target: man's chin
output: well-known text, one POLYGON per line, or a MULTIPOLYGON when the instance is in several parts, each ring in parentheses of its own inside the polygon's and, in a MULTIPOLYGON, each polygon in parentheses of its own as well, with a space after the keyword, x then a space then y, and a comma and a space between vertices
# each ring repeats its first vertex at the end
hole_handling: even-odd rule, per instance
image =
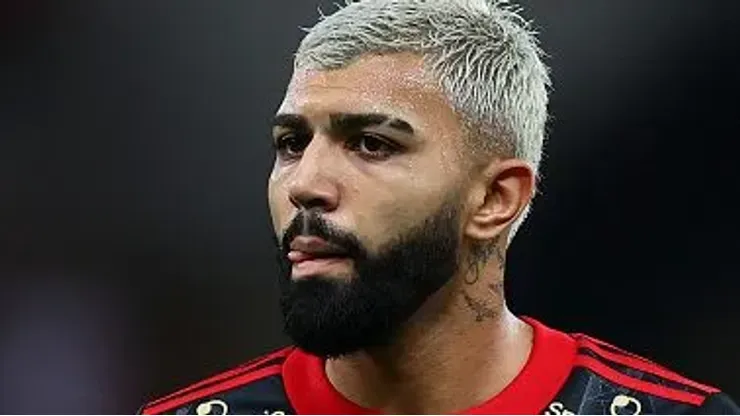
POLYGON ((301 322, 293 320, 292 322, 286 322, 285 332, 297 347, 308 353, 324 358, 338 358, 361 350, 367 347, 365 338, 368 334, 363 334, 350 326, 327 325, 318 321, 308 322, 301 322))
POLYGON ((296 346, 307 352, 321 357, 332 358, 350 354, 375 345, 390 338, 389 322, 382 311, 387 310, 386 299, 371 301, 372 296, 361 296, 352 289, 352 285, 345 283, 346 277, 324 276, 315 276, 310 279, 291 282, 289 291, 281 298, 281 308, 283 312, 285 333, 290 337, 296 346))
POLYGON ((358 333, 353 336, 346 336, 354 331, 340 333, 341 329, 335 328, 334 329, 324 328, 323 330, 315 331, 306 331, 302 330, 298 333, 288 330, 286 332, 293 342, 295 346, 308 353, 326 359, 336 359, 374 347, 379 347, 387 343, 367 342, 367 333, 362 334, 358 333))

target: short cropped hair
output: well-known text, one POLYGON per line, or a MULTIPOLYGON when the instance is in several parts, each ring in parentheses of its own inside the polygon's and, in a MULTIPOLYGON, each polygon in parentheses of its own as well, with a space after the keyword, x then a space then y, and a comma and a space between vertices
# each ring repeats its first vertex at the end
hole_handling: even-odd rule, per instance
MULTIPOLYGON (((345 5, 331 15, 322 14, 318 23, 310 29, 296 51, 294 70, 331 70, 346 67, 362 56, 408 52, 421 55, 426 70, 431 74, 453 109, 461 117, 469 134, 464 138, 473 158, 497 156, 513 157, 526 161, 538 177, 544 142, 550 81, 548 69, 541 59, 543 55, 530 23, 521 16, 521 10, 501 0, 347 0, 345 5)), ((529 204, 512 226, 509 236, 510 241, 530 211, 529 204)))

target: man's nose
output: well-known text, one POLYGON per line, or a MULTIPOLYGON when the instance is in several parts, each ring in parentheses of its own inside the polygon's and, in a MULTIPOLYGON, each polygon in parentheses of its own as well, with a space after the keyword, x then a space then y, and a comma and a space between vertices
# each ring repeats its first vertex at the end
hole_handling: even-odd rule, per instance
POLYGON ((339 192, 338 179, 336 171, 338 161, 336 151, 327 138, 315 137, 304 150, 297 167, 294 171, 288 187, 290 201, 296 208, 308 210, 314 208, 318 208, 323 211, 332 211, 336 209, 339 203, 339 192))

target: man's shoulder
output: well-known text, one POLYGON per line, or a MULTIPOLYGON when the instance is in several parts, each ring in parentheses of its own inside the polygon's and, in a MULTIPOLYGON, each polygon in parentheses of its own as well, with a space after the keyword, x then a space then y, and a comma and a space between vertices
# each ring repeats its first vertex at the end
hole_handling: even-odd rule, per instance
POLYGON ((227 371, 218 374, 148 403, 141 408, 139 414, 189 414, 212 415, 236 413, 243 414, 288 414, 293 413, 285 392, 282 380, 282 372, 283 364, 294 349, 293 347, 286 347, 247 362, 227 371))
POLYGON ((545 414, 672 414, 739 414, 740 410, 734 402, 717 388, 695 381, 650 360, 592 337, 582 334, 571 334, 577 345, 577 351, 570 376, 556 398, 545 411, 545 414))

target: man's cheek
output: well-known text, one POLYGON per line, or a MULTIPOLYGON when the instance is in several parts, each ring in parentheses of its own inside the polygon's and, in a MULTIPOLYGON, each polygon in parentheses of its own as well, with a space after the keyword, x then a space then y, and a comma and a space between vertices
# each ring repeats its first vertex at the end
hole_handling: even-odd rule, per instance
POLYGON ((279 209, 275 209, 271 207, 270 211, 271 219, 272 224, 275 235, 279 238, 281 238, 283 233, 287 229, 290 224, 290 219, 287 213, 282 213, 279 209))

